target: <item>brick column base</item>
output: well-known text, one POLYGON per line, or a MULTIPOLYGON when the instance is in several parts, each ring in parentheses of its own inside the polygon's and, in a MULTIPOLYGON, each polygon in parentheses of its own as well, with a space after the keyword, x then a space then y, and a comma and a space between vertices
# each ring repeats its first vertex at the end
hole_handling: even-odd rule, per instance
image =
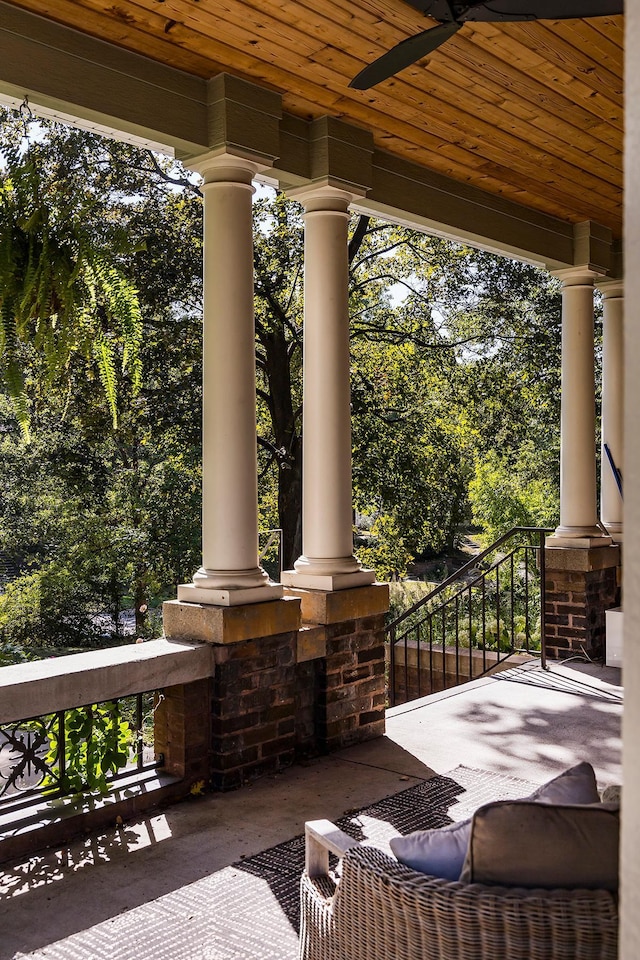
POLYGON ((212 704, 212 787, 221 790, 233 789, 263 774, 279 770, 293 762, 295 749, 296 647, 297 635, 297 631, 214 648, 215 661, 212 704))
POLYGON ((307 695, 300 704, 299 723, 301 715, 307 720, 298 737, 298 748, 325 752, 383 735, 385 728, 385 680, 384 615, 388 607, 388 584, 376 584, 333 592, 288 589, 286 593, 301 598, 303 624, 307 625, 309 636, 307 641, 304 628, 300 633, 299 652, 315 643, 319 646, 315 659, 297 664, 300 677, 304 676, 308 691, 313 690, 315 699, 313 712, 307 695))
POLYGON ((546 569, 546 602, 545 606, 547 653, 550 658, 563 659, 583 653, 594 659, 603 657, 605 650, 605 611, 620 604, 620 549, 616 544, 593 548, 570 548, 547 546, 545 551, 546 569))
POLYGON ((211 743, 208 775, 212 789, 225 790, 234 788, 260 775, 277 770, 293 762, 295 749, 296 653, 301 604, 295 598, 228 607, 171 601, 163 605, 163 621, 166 635, 174 639, 197 640, 211 645, 213 663, 209 689, 210 695, 203 722, 211 743))
POLYGON ((207 767, 206 777, 213 789, 227 790, 292 763, 295 758, 338 749, 385 733, 385 670, 384 615, 388 607, 388 585, 379 584, 338 591, 289 590, 286 599, 229 608, 175 601, 164 603, 163 616, 167 638, 205 642, 212 647, 211 679, 169 690, 161 709, 156 748, 165 754, 165 768, 182 777, 200 778, 203 765, 207 767))

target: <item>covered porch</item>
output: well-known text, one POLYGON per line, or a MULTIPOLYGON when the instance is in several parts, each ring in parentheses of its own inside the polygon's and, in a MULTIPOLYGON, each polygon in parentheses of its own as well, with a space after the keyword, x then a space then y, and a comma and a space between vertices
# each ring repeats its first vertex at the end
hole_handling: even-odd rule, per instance
POLYGON ((390 710, 385 736, 260 779, 250 787, 228 794, 211 794, 155 810, 118 826, 114 822, 71 843, 2 866, 3 948, 7 956, 70 960, 75 957, 145 958, 183 960, 262 957, 283 960, 297 956, 296 916, 292 906, 298 887, 287 874, 294 843, 260 859, 255 856, 302 833, 306 819, 351 817, 357 829, 383 843, 399 823, 378 800, 409 790, 397 807, 411 823, 412 788, 432 783, 449 820, 468 817, 470 804, 499 796, 520 796, 585 757, 593 763, 600 788, 620 782, 622 693, 619 670, 580 664, 555 665, 548 674, 531 664, 390 710))
MULTIPOLYGON (((288 785, 314 771, 335 771, 337 794, 317 784, 318 806, 281 807, 286 818, 270 833, 249 798, 258 794, 271 823, 275 801, 264 778, 248 792, 208 799, 207 827, 184 827, 196 848, 209 830, 215 847, 220 819, 235 808, 256 833, 251 852, 292 836, 309 816, 333 816, 345 810, 343 766, 375 773, 349 805, 361 806, 392 791, 399 778, 445 774, 461 763, 539 782, 575 758, 593 759, 612 702, 601 693, 537 690, 547 706, 531 705, 542 744, 533 763, 529 737, 504 724, 518 718, 522 692, 536 685, 503 679, 473 684, 467 691, 387 716, 385 729, 383 629, 388 594, 352 552, 347 259, 347 219, 351 209, 382 216, 538 264, 559 276, 563 291, 561 523, 547 542, 548 569, 558 571, 558 604, 567 593, 579 596, 580 607, 559 612, 553 635, 563 656, 602 649, 603 635, 592 629, 618 589, 623 503, 604 459, 600 505, 597 501, 594 354, 594 292, 599 285, 604 299, 603 439, 625 472, 625 683, 630 694, 625 721, 633 732, 638 706, 634 631, 640 620, 637 538, 637 333, 634 325, 637 243, 632 175, 626 236, 628 318, 623 342, 623 263, 621 163, 623 21, 612 16, 573 25, 517 26, 503 36, 492 25, 451 40, 453 61, 438 52, 433 84, 428 69, 412 67, 411 82, 389 81, 385 94, 346 94, 348 77, 383 48, 424 26, 419 15, 404 4, 359 3, 355 21, 334 3, 318 19, 310 9, 287 33, 278 3, 264 23, 253 4, 232 4, 226 18, 182 2, 130 4, 123 15, 106 4, 53 4, 42 17, 37 1, 0 3, 0 92, 15 105, 27 94, 34 108, 174 152, 203 177, 205 220, 202 565, 164 608, 167 641, 194 644, 205 664, 173 675, 175 696, 164 707, 165 766, 181 782, 184 795, 203 776, 221 790, 272 775, 288 785), (251 195, 255 177, 277 185, 303 204, 305 220, 304 466, 302 555, 277 584, 257 564, 257 525, 251 195), (339 752, 307 767, 281 772, 302 749, 339 752), (554 734, 555 713, 576 716, 575 740, 564 722, 559 744, 554 734), (514 697, 483 702, 472 696, 508 688, 514 697), (582 696, 587 716, 572 712, 582 696), (435 756, 435 743, 452 752, 435 756), (480 750, 478 729, 488 737, 480 750)), ((634 798, 640 778, 634 733, 625 742, 623 958, 637 954, 636 902, 640 897, 634 798)), ((173 874, 148 865, 154 878, 144 902, 155 902, 173 874)), ((630 96, 629 172, 634 170, 637 100, 630 96)), ((212 872, 245 854, 236 838, 212 872)), ((619 780, 619 769, 603 756, 602 776, 619 780)), ((627 34, 637 40, 640 24, 629 10, 627 34)), ((126 669, 113 683, 113 696, 130 683, 126 669)), ((633 94, 640 81, 630 64, 627 83, 633 94)), ((27 906, 48 895, 38 891, 21 901, 27 906)))

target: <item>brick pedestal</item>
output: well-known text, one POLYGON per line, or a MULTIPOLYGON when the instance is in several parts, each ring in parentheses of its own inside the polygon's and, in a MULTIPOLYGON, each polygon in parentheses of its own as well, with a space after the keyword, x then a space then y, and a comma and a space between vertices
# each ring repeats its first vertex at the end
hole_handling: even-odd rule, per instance
POLYGON ((260 775, 281 769, 293 762, 295 749, 296 665, 297 631, 225 646, 216 647, 212 703, 212 786, 216 789, 231 789, 260 775))
POLYGON ((547 653, 550 658, 563 659, 583 653, 594 659, 603 658, 605 651, 605 611, 620 604, 620 549, 616 544, 587 549, 577 549, 547 546, 545 551, 546 567, 546 625, 547 653))
MULTIPOLYGON (((287 591, 301 599, 303 621, 315 635, 317 642, 324 642, 324 648, 313 662, 313 674, 307 677, 307 683, 315 688, 314 731, 315 748, 320 751, 330 751, 382 735, 384 731, 385 686, 384 616, 388 606, 388 586, 383 583, 334 592, 306 590, 287 591)), ((305 714, 309 717, 309 705, 307 701, 305 714)), ((311 747, 311 741, 307 737, 306 746, 311 747)))
POLYGON ((163 614, 166 635, 175 638, 188 638, 207 642, 213 646, 213 666, 206 722, 211 744, 209 771, 211 787, 220 790, 232 789, 260 775, 280 769, 293 761, 295 748, 296 678, 296 652, 300 610, 298 600, 288 599, 236 607, 220 607, 172 601, 164 605, 163 614))
POLYGON ((250 605, 225 607, 170 601, 163 606, 165 634, 170 638, 204 642, 212 647, 211 678, 181 687, 169 688, 158 713, 157 748, 165 754, 165 768, 184 778, 206 779, 214 789, 229 790, 265 773, 276 771, 302 757, 340 748, 384 734, 385 685, 384 615, 388 607, 388 586, 379 584, 332 592, 310 590, 290 591, 285 599, 250 605))

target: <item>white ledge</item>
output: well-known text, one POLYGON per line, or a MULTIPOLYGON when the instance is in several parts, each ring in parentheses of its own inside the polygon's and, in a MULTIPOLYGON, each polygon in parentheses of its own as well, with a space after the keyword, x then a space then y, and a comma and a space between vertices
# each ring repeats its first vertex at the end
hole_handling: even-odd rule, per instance
POLYGON ((210 645, 162 638, 138 644, 133 643, 101 650, 7 666, 0 668, 0 724, 29 718, 67 709, 189 682, 211 676, 213 651, 210 645))

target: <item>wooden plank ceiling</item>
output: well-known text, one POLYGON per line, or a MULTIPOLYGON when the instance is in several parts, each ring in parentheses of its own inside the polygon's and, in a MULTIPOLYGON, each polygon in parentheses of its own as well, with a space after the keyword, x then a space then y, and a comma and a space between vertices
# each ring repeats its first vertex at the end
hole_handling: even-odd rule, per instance
POLYGON ((224 70, 283 93, 284 110, 306 119, 330 114, 373 131, 377 146, 441 173, 571 222, 594 220, 611 228, 616 239, 622 236, 623 17, 498 24, 468 24, 428 58, 366 92, 348 89, 348 82, 361 68, 401 40, 427 28, 432 22, 400 0, 10 0, 12 4, 206 79, 224 70))

